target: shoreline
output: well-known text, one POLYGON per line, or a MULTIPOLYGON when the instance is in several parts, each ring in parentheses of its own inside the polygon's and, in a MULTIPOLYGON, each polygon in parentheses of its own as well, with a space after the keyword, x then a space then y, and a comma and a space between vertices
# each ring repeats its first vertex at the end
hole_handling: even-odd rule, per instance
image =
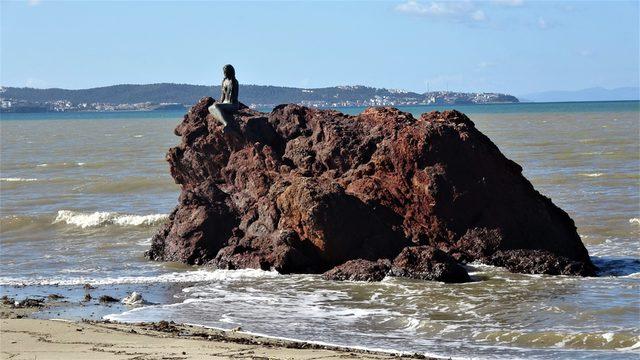
POLYGON ((325 359, 342 359, 347 357, 353 359, 435 359, 421 354, 408 354, 346 347, 310 342, 305 342, 257 335, 236 330, 224 330, 189 324, 179 324, 165 321, 136 323, 124 323, 105 320, 86 320, 76 321, 61 319, 38 319, 31 316, 37 312, 50 307, 61 305, 61 302, 45 302, 43 307, 17 307, 7 304, 0 305, 0 346, 2 358, 21 359, 46 358, 61 359, 128 359, 132 356, 137 359, 193 359, 238 358, 299 359, 308 359, 321 357, 325 359))

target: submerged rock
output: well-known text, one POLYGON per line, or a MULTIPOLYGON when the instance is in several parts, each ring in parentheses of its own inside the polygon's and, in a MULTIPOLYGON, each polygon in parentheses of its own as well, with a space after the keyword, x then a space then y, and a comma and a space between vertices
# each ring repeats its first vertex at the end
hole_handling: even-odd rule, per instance
POLYGON ((428 246, 414 246, 406 248, 394 259, 390 274, 394 276, 406 277, 410 278, 445 282, 450 283, 462 283, 471 281, 467 271, 450 256, 441 250, 428 246))
POLYGON ((537 274, 560 275, 575 275, 588 276, 592 275, 592 269, 586 263, 578 261, 571 260, 565 257, 555 255, 545 250, 526 250, 521 249, 517 250, 498 251, 485 261, 486 263, 497 266, 504 267, 512 272, 537 274))
POLYGON ((119 302, 120 300, 114 297, 107 295, 103 295, 99 297, 99 302, 102 303, 108 303, 119 302))
POLYGON ((323 278, 329 280, 372 281, 379 281, 388 276, 404 277, 423 280, 438 281, 448 283, 461 283, 471 281, 466 269, 450 256, 441 250, 428 246, 410 246, 403 249, 397 257, 392 262, 386 259, 374 261, 360 259, 348 261, 324 273, 323 278))
POLYGON ((321 273, 341 264, 347 263, 330 274, 334 277, 378 279, 383 266, 376 264, 379 259, 394 260, 393 273, 412 277, 434 279, 466 279, 453 260, 464 262, 477 261, 504 266, 513 271, 529 273, 563 273, 575 275, 593 275, 595 269, 570 217, 537 191, 523 175, 521 167, 509 159, 463 114, 456 111, 432 112, 417 118, 393 108, 370 108, 354 117, 336 111, 312 109, 296 105, 280 105, 270 113, 262 113, 243 107, 235 116, 234 131, 223 131, 206 109, 215 101, 207 96, 192 107, 174 131, 183 141, 167 153, 171 174, 182 189, 178 205, 153 239, 147 255, 150 259, 210 265, 228 269, 247 268, 274 269, 282 273, 321 273), (567 266, 543 266, 556 261, 567 266))
POLYGON ((353 281, 381 281, 387 274, 392 266, 389 260, 369 261, 371 260, 355 259, 357 260, 350 260, 341 265, 337 266, 323 274, 323 278, 327 280, 338 280, 342 281, 346 280, 353 281))

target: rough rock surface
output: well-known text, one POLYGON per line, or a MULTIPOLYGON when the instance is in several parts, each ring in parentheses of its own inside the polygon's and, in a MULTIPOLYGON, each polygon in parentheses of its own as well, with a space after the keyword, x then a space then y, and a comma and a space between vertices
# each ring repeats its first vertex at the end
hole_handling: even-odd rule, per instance
MULTIPOLYGON (((432 112, 417 118, 393 108, 369 108, 356 117, 334 111, 311 109, 295 105, 280 105, 270 113, 261 113, 243 107, 235 116, 237 124, 224 132, 206 110, 215 100, 203 97, 186 115, 175 132, 183 141, 167 153, 172 176, 182 189, 179 203, 167 222, 154 237, 147 255, 152 259, 211 265, 221 268, 249 268, 274 269, 282 273, 323 272, 350 260, 394 259, 407 246, 429 245, 463 262, 475 260, 497 265, 501 264, 514 271, 592 275, 595 269, 570 217, 534 188, 522 175, 521 167, 509 159, 463 114, 456 111, 432 112)), ((423 264, 410 264, 419 270, 423 264)))
POLYGON ((578 261, 574 261, 562 256, 557 256, 545 250, 521 250, 516 250, 498 251, 494 254, 486 262, 496 266, 504 267, 512 272, 521 273, 558 275, 575 275, 590 276, 592 269, 586 263, 578 261))
POLYGON ((385 277, 391 268, 391 264, 389 260, 370 261, 370 260, 357 259, 355 260, 350 260, 341 265, 337 266, 323 274, 323 278, 329 280, 369 281, 380 281, 385 277))
POLYGON ((406 248, 397 256, 393 262, 390 274, 394 276, 405 277, 417 279, 448 282, 449 283, 462 283, 471 281, 467 271, 450 256, 441 250, 428 246, 413 246, 406 248))

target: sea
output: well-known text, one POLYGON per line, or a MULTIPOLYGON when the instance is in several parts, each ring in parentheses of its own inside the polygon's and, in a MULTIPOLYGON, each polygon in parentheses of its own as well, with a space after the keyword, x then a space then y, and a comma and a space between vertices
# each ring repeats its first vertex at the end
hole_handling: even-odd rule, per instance
MULTIPOLYGON (((640 359, 640 101, 611 102, 535 103, 452 106, 468 115, 507 157, 522 165, 524 174, 540 192, 549 197, 575 220, 580 235, 600 273, 592 278, 513 274, 499 268, 474 263, 467 266, 474 283, 452 284, 389 277, 378 283, 325 281, 318 275, 281 275, 270 271, 248 270, 231 271, 148 261, 143 255, 150 245, 150 239, 177 203, 179 188, 171 178, 164 154, 181 140, 172 133, 184 114, 179 111, 146 112, 1 114, 0 119, 0 294, 15 297, 61 295, 70 303, 37 313, 42 318, 90 318, 133 322, 166 320, 226 329, 240 327, 248 333, 322 343, 456 358, 597 359, 640 359), (136 307, 97 304, 96 298, 105 294, 120 298, 132 291, 140 292, 149 304, 136 307), (94 300, 80 303, 88 292, 94 300)), ((438 106, 400 107, 413 115, 450 108, 438 106)), ((344 113, 357 114, 364 108, 341 108, 344 113)))

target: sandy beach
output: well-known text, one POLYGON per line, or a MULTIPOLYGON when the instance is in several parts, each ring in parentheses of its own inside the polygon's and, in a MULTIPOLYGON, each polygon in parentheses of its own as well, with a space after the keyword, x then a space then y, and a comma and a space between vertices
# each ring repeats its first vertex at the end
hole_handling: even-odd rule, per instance
POLYGON ((130 324, 96 321, 81 321, 77 322, 59 319, 44 320, 30 317, 39 307, 16 308, 10 305, 2 304, 0 314, 0 349, 2 359, 214 359, 373 359, 426 358, 419 355, 404 355, 336 347, 255 336, 238 331, 224 331, 188 325, 184 325, 165 322, 130 324))

